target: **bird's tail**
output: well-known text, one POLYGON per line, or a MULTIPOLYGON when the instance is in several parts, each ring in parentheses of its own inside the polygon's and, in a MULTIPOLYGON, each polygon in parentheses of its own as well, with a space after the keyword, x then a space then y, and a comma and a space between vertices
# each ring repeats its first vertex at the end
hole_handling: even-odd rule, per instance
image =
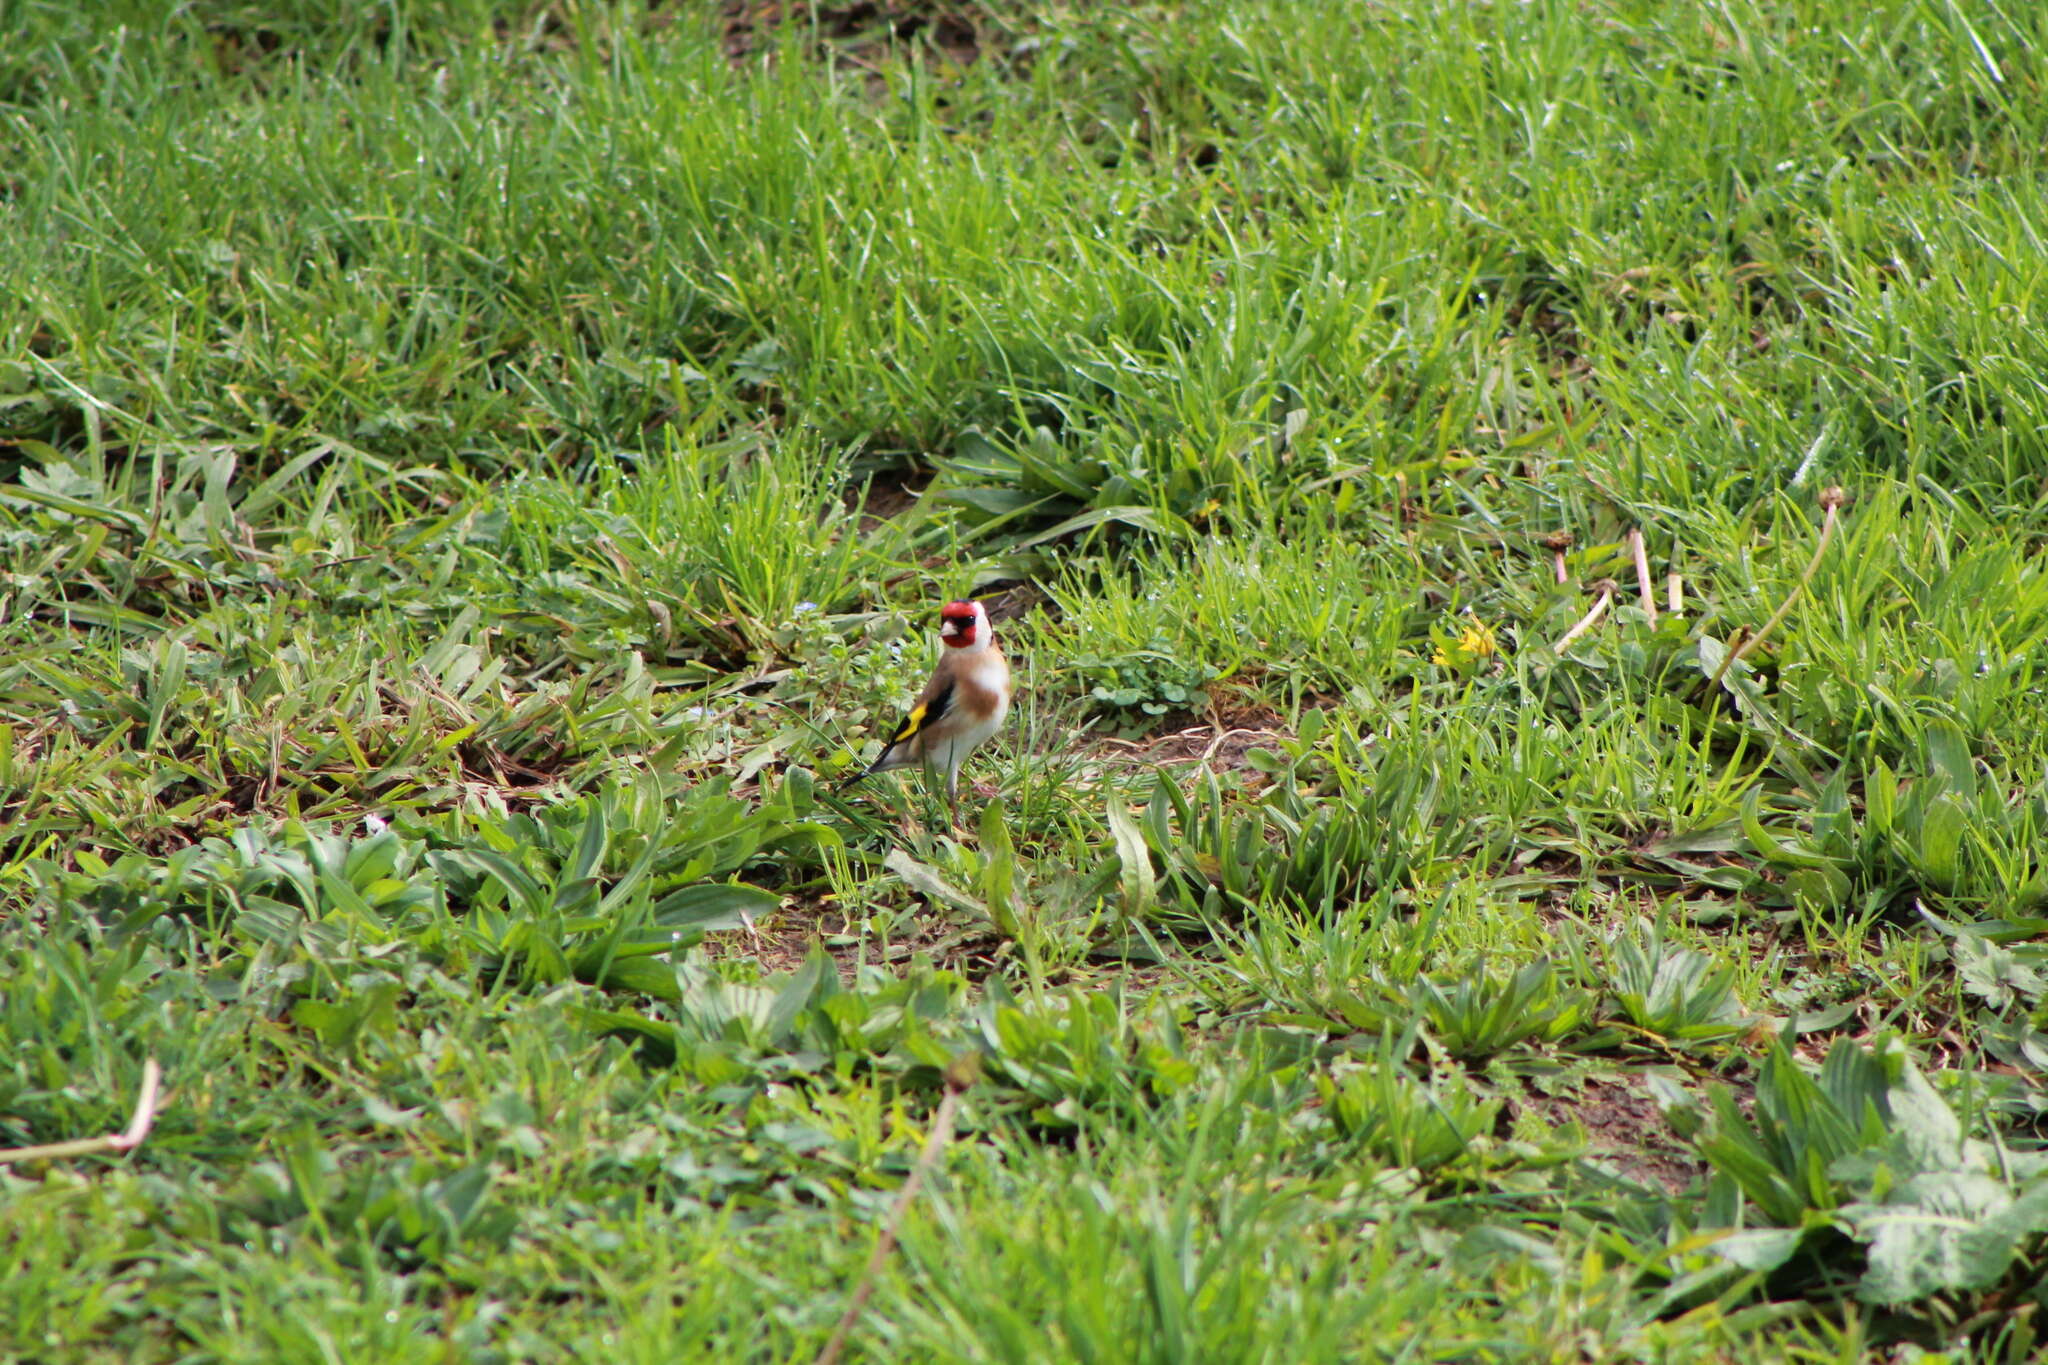
POLYGON ((866 768, 847 779, 836 789, 839 794, 843 794, 868 777, 884 769, 885 764, 896 746, 892 745, 885 747, 866 768))
POLYGON ((902 740, 886 745, 871 763, 859 773, 847 779, 837 790, 843 793, 864 779, 879 772, 910 766, 915 760, 905 760, 905 749, 902 740))

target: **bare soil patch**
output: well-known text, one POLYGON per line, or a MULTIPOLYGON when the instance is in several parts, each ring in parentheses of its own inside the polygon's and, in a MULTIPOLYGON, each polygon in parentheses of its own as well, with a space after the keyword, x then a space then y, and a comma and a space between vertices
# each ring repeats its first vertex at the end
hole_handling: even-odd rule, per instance
POLYGON ((987 7, 950 0, 855 0, 810 4, 789 0, 728 0, 723 8, 724 50, 733 64, 744 64, 775 44, 777 31, 792 24, 809 29, 814 39, 813 56, 841 66, 867 68, 892 45, 922 44, 959 66, 971 65, 987 56, 1008 55, 1018 36, 1015 26, 1002 20, 987 7))
POLYGON ((858 534, 868 536, 886 522, 911 510, 916 506, 931 480, 928 474, 899 469, 879 471, 860 489, 849 495, 849 505, 858 517, 858 534))
POLYGON ((1629 1178, 1646 1185, 1658 1185, 1674 1193, 1683 1191, 1705 1172, 1705 1164, 1672 1133, 1640 1075, 1626 1072, 1586 1077, 1565 1095, 1528 1094, 1516 1102, 1519 1108, 1556 1127, 1574 1121, 1587 1133, 1589 1154, 1629 1178))
POLYGON ((785 906, 749 930, 724 932, 706 939, 706 951, 715 958, 755 961, 765 974, 786 974, 802 966, 814 949, 823 948, 843 983, 851 984, 861 963, 899 971, 920 955, 936 966, 977 983, 995 970, 1006 945, 987 926, 963 925, 943 907, 933 907, 897 925, 886 940, 877 935, 864 937, 859 923, 850 923, 835 904, 807 897, 785 906))
POLYGON ((1146 767, 1204 763, 1221 770, 1248 770, 1247 755, 1256 748, 1270 748, 1292 735, 1280 713, 1268 707, 1254 705, 1216 707, 1204 723, 1146 739, 1128 740, 1104 736, 1096 740, 1097 748, 1120 764, 1146 767))

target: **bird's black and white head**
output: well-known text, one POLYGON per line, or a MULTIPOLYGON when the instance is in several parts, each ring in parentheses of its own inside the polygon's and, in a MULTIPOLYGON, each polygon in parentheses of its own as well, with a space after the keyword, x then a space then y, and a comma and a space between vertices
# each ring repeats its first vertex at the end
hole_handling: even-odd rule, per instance
POLYGON ((985 608, 979 602, 962 600, 947 603, 941 611, 940 637, 949 648, 969 652, 980 652, 987 649, 992 639, 991 629, 985 608))

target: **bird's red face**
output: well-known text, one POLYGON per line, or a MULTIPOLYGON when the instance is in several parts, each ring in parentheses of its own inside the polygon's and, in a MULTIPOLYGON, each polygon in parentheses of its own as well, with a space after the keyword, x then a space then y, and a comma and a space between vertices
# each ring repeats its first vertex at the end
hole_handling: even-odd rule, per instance
POLYGON ((979 638, 981 620, 976 604, 970 601, 955 601, 947 604, 942 610, 940 633, 942 641, 950 647, 966 647, 975 644, 979 638))

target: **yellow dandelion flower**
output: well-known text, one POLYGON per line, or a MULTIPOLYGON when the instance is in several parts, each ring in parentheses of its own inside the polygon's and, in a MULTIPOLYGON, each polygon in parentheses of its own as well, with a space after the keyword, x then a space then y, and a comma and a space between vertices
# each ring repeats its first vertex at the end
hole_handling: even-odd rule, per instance
POLYGON ((1462 625, 1457 645, 1459 652, 1474 660, 1494 655, 1497 651, 1497 641, 1493 630, 1490 626, 1475 619, 1470 619, 1462 625))
POLYGON ((1493 628, 1469 614, 1458 621, 1457 635, 1453 637, 1435 630, 1431 632, 1434 646, 1431 659, 1433 665, 1463 673, 1475 672, 1483 662, 1498 654, 1499 645, 1493 628))

